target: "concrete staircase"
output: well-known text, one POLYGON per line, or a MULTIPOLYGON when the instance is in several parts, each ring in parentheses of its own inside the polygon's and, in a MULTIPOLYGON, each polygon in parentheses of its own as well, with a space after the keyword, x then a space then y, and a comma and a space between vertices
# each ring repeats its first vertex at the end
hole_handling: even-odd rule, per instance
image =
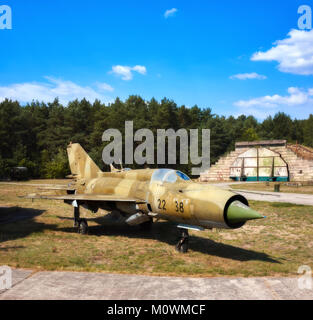
MULTIPOLYGON (((313 157, 311 159, 306 156, 305 159, 300 153, 296 153, 294 149, 288 145, 287 146, 271 147, 266 147, 269 149, 280 154, 287 164, 289 172, 289 177, 290 181, 313 181, 313 157)), ((239 148, 221 157, 221 158, 207 171, 200 175, 200 181, 204 182, 213 181, 229 181, 230 171, 230 167, 238 156, 248 150, 250 148, 239 148)))
POLYGON ((313 181, 313 158, 311 159, 305 159, 298 154, 291 148, 290 148, 288 144, 287 147, 284 147, 270 148, 274 151, 280 154, 281 156, 286 162, 288 164, 289 176, 290 181, 313 181))
POLYGON ((211 166, 209 170, 205 172, 200 174, 200 181, 202 182, 215 181, 230 181, 230 167, 239 155, 248 150, 250 149, 248 148, 240 148, 229 153, 224 156, 221 157, 215 164, 211 166))
POLYGON ((287 148, 297 154, 300 158, 308 160, 313 160, 313 149, 308 147, 297 144, 289 144, 288 143, 287 148))

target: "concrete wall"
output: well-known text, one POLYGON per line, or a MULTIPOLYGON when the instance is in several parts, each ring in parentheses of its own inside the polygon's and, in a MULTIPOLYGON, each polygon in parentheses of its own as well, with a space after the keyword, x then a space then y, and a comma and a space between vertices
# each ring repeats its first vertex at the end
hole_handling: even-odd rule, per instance
MULTIPOLYGON (((275 152, 279 153, 286 162, 288 166, 289 174, 289 181, 313 181, 313 160, 304 159, 298 156, 295 152, 290 149, 285 145, 277 146, 269 145, 265 147, 275 152)), ((221 157, 216 164, 212 165, 210 169, 200 175, 200 181, 206 182, 207 181, 229 181, 230 171, 230 167, 238 156, 251 148, 251 147, 237 147, 236 149, 225 156, 221 157)))

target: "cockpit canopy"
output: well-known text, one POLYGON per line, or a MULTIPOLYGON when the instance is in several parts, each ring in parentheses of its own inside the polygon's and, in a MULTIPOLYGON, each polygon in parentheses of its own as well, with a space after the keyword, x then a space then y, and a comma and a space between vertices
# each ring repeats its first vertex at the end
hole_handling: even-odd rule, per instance
POLYGON ((151 182, 158 182, 163 183, 165 182, 170 183, 174 183, 178 180, 183 180, 187 181, 191 180, 187 175, 180 171, 171 169, 159 169, 155 170, 151 177, 151 182))

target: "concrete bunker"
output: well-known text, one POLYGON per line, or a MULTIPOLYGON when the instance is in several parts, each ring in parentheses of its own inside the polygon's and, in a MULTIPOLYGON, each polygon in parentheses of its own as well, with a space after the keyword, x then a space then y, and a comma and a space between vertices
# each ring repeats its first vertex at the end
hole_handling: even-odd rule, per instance
POLYGON ((237 181, 289 181, 289 175, 288 166, 285 160, 281 156, 280 154, 269 149, 264 147, 258 147, 256 148, 251 148, 239 155, 230 167, 230 179, 237 181))

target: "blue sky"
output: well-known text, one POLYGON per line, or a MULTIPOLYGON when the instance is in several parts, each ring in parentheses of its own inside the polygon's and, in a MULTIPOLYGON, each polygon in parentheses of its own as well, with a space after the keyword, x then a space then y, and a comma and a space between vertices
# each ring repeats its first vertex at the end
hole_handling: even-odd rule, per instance
POLYGON ((218 115, 227 115, 251 114, 260 119, 282 110, 295 118, 306 118, 313 110, 313 30, 298 30, 298 6, 305 4, 313 7, 313 1, 286 0, 282 1, 209 0, 205 1, 79 1, 39 0, 17 1, 1 0, 0 5, 9 5, 12 10, 12 30, 0 30, 0 100, 8 97, 24 102, 36 99, 48 101, 58 95, 62 103, 84 95, 91 100, 98 98, 105 102, 113 101, 117 95, 124 100, 131 94, 137 94, 148 100, 154 97, 159 100, 165 97, 172 99, 179 105, 209 107, 218 115))

